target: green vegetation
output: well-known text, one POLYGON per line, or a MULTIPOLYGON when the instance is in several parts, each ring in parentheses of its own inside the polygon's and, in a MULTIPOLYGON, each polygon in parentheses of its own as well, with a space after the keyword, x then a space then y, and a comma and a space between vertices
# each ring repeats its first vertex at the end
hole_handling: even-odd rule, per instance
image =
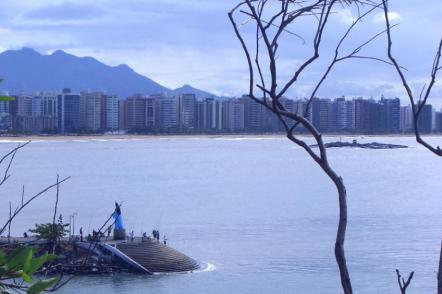
MULTIPOLYGON (((15 99, 16 98, 8 96, 2 95, 0 95, 0 101, 14 101, 15 99)), ((3 82, 3 79, 0 78, 0 83, 3 82)))
POLYGON ((47 240, 52 244, 55 244, 69 232, 70 231, 66 228, 70 225, 68 224, 64 224, 62 215, 60 215, 57 223, 52 223, 36 224, 34 229, 30 229, 29 232, 34 233, 38 239, 42 239, 47 240))
POLYGON ((43 266, 45 264, 57 258, 56 255, 46 253, 38 257, 34 257, 34 248, 27 246, 16 248, 8 257, 0 248, 0 294, 6 294, 14 292, 34 294, 42 292, 56 285, 60 278, 56 277, 40 280, 34 278, 33 275, 37 273, 43 266))

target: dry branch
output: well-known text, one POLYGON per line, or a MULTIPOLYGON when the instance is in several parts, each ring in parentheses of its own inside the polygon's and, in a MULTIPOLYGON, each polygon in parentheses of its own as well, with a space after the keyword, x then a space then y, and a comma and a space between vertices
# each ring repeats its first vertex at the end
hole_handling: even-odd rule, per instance
POLYGON ((335 185, 339 196, 339 220, 335 246, 335 255, 340 274, 341 282, 344 293, 349 294, 353 292, 345 256, 344 246, 347 223, 347 209, 346 190, 343 180, 334 170, 329 163, 325 146, 321 134, 307 117, 310 104, 319 88, 337 63, 351 58, 368 59, 389 63, 388 61, 372 57, 359 55, 360 50, 386 31, 378 33, 354 49, 350 54, 342 56, 339 53, 341 45, 347 38, 355 26, 365 17, 370 14, 382 4, 371 1, 355 1, 321 0, 309 1, 284 0, 276 1, 281 5, 278 11, 263 12, 269 0, 246 0, 241 2, 230 11, 228 15, 233 27, 235 34, 241 45, 247 61, 249 76, 249 98, 260 104, 269 111, 275 114, 284 127, 288 139, 304 149, 321 168, 335 185), (320 48, 329 19, 336 4, 347 5, 356 4, 359 12, 358 17, 341 38, 335 50, 334 58, 310 94, 306 111, 303 115, 287 111, 281 100, 287 91, 296 84, 301 74, 305 72, 319 57, 320 48), (286 27, 305 17, 312 17, 316 22, 313 32, 314 38, 311 56, 307 58, 295 69, 286 83, 278 85, 278 68, 277 61, 280 37, 285 33, 291 32, 286 27), (246 38, 242 33, 235 17, 239 13, 248 17, 247 25, 252 21, 256 27, 254 38, 254 50, 247 45, 246 38), (297 125, 304 127, 313 137, 320 150, 317 154, 304 139, 298 138, 294 132, 297 125), (362 13, 359 9, 366 4, 370 5, 368 10, 362 13), (257 75, 259 82, 255 85, 255 75, 257 75), (263 57, 267 62, 265 68, 263 65, 263 57), (262 94, 256 96, 255 88, 262 94), (267 16, 269 20, 264 20, 263 15, 267 16), (266 82, 264 76, 270 76, 266 82), (260 51, 260 44, 264 49, 260 51), (290 126, 288 121, 294 122, 290 126), (273 16, 267 15, 273 12, 273 16))
POLYGON ((18 216, 21 211, 25 208, 34 200, 48 191, 60 184, 70 179, 70 177, 66 177, 60 181, 45 188, 39 192, 34 195, 15 209, 14 213, 9 218, 0 230, 0 234, 2 234, 7 226, 12 222, 14 218, 18 216))
POLYGON ((429 83, 425 84, 420 92, 419 99, 416 99, 415 95, 412 90, 408 81, 405 76, 403 69, 400 65, 393 53, 393 43, 391 30, 393 26, 390 23, 389 15, 388 0, 382 0, 384 14, 386 25, 386 29, 388 45, 388 57, 395 69, 409 98, 412 109, 412 113, 415 136, 417 142, 438 156, 442 156, 442 149, 438 146, 433 146, 422 138, 419 128, 419 119, 423 108, 426 104, 431 94, 433 87, 436 82, 437 75, 439 71, 442 68, 440 64, 441 60, 442 44, 442 36, 439 42, 436 52, 431 71, 431 75, 429 83))
POLYGON ((414 271, 411 272, 406 280, 402 277, 399 270, 397 269, 396 268, 397 279, 401 292, 401 294, 406 294, 406 291, 409 286, 414 274, 414 271))

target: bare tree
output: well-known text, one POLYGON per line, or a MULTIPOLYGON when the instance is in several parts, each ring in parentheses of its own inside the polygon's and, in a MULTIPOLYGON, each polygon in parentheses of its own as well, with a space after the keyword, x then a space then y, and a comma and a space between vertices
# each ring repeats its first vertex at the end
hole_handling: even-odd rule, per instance
POLYGON ((442 149, 438 146, 434 147, 422 138, 419 126, 419 121, 424 107, 427 103, 430 97, 435 84, 438 73, 442 68, 441 63, 442 41, 442 36, 440 39, 432 65, 430 78, 428 83, 424 84, 418 96, 413 91, 404 73, 404 68, 402 68, 393 53, 392 27, 389 16, 389 0, 383 0, 382 3, 386 24, 386 28, 388 44, 388 58, 393 65, 409 98, 412 109, 413 125, 416 141, 438 156, 442 156, 442 149))
POLYGON ((335 244, 335 256, 339 269, 341 283, 344 293, 348 294, 353 292, 345 255, 344 246, 347 224, 347 193, 343 180, 330 165, 322 135, 315 127, 309 119, 309 109, 312 102, 321 86, 337 63, 350 59, 370 59, 390 64, 389 61, 360 54, 362 49, 386 31, 379 32, 346 54, 341 53, 343 44, 357 25, 367 16, 383 4, 372 1, 357 1, 321 0, 309 1, 287 0, 243 0, 229 12, 229 17, 246 57, 249 71, 249 86, 248 97, 258 103, 276 115, 284 127, 288 139, 305 150, 308 154, 320 167, 335 185, 339 197, 339 220, 335 244), (307 104, 303 114, 288 111, 284 105, 283 98, 289 89, 296 86, 301 75, 318 60, 321 44, 325 34, 327 25, 335 7, 343 7, 354 4, 359 14, 338 41, 331 61, 323 74, 318 77, 318 81, 309 94, 307 104), (278 70, 279 47, 283 36, 293 36, 305 42, 304 38, 292 30, 295 24, 299 26, 306 19, 312 19, 315 23, 312 33, 312 54, 297 66, 288 80, 281 82, 278 70), (297 127, 303 127, 313 138, 320 151, 316 152, 304 138, 299 137, 296 133, 297 127), (248 41, 248 35, 242 31, 243 26, 253 24, 253 42, 248 41), (238 21, 240 15, 244 19, 238 21), (260 46, 264 48, 261 52, 260 46))
MULTIPOLYGON (((46 262, 50 262, 55 257, 47 254, 34 258, 34 252, 33 248, 28 246, 17 249, 16 254, 12 254, 10 259, 5 257, 3 252, 0 248, 1 264, 3 269, 0 275, 0 292, 9 293, 9 289, 17 293, 39 293, 43 291, 53 291, 57 289, 56 286, 61 281, 61 277, 46 278, 42 280, 37 280, 32 278, 46 262)), ((55 187, 57 188, 56 201, 54 213, 56 213, 58 202, 59 185, 69 179, 69 177, 60 180, 57 174, 57 180, 55 184, 48 186, 39 192, 35 194, 26 200, 25 197, 25 190, 23 185, 20 202, 13 211, 11 201, 9 201, 9 215, 4 224, 0 226, 0 235, 8 229, 8 241, 10 237, 11 226, 15 218, 19 216, 28 205, 38 198, 42 196, 55 187)), ((3 177, 0 181, 0 187, 10 178, 9 172, 15 157, 18 151, 31 142, 27 142, 14 148, 0 159, 0 167, 3 163, 7 163, 4 169, 3 177)))
MULTIPOLYGON (((392 27, 390 19, 389 0, 382 0, 382 6, 385 18, 388 52, 388 56, 389 60, 393 65, 399 77, 403 87, 409 99, 412 109, 413 127, 415 135, 416 141, 437 156, 442 157, 442 150, 439 145, 435 147, 422 138, 419 126, 419 121, 422 114, 422 111, 431 95, 439 72, 442 68, 441 62, 442 44, 442 36, 440 39, 433 62, 430 75, 429 82, 424 84, 418 96, 416 94, 412 89, 409 81, 408 81, 404 72, 404 68, 400 66, 398 61, 393 52, 393 46, 392 27)), ((442 294, 442 247, 441 250, 441 261, 439 262, 438 277, 438 293, 442 294)), ((404 294, 411 280, 413 275, 411 274, 406 284, 404 283, 402 287, 400 283, 402 293, 404 294)), ((397 273, 399 277, 398 270, 397 273)))

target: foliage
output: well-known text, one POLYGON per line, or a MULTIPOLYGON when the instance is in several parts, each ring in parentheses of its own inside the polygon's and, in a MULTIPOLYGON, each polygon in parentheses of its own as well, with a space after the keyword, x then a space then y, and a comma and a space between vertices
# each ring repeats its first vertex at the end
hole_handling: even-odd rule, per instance
POLYGON ((34 278, 33 275, 42 268, 43 265, 57 258, 56 255, 46 253, 38 257, 34 257, 34 248, 27 246, 19 247, 8 256, 0 249, 0 293, 4 294, 9 293, 12 291, 23 293, 35 294, 46 290, 56 285, 60 278, 56 277, 40 280, 34 278))
MULTIPOLYGON (((0 95, 0 101, 15 101, 15 98, 10 96, 2 95, 0 95)), ((0 83, 3 82, 3 79, 0 78, 0 83)))
POLYGON ((55 224, 52 223, 36 224, 34 229, 30 229, 29 232, 34 233, 38 239, 44 239, 49 241, 53 243, 55 243, 60 239, 65 236, 70 231, 66 228, 70 225, 68 224, 64 224, 63 221, 62 215, 60 215, 57 223, 55 224))

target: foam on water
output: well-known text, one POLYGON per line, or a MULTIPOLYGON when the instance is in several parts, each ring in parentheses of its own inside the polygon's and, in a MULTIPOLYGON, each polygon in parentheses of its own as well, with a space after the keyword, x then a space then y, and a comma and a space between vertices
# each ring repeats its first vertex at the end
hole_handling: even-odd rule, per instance
POLYGON ((201 263, 201 268, 197 270, 181 272, 163 273, 158 272, 154 272, 153 275, 175 275, 190 274, 207 272, 211 272, 216 270, 216 268, 214 264, 208 263, 201 263))
POLYGON ((188 272, 191 273, 196 273, 211 272, 216 270, 216 268, 214 264, 210 263, 203 263, 199 264, 201 265, 200 269, 188 272))

